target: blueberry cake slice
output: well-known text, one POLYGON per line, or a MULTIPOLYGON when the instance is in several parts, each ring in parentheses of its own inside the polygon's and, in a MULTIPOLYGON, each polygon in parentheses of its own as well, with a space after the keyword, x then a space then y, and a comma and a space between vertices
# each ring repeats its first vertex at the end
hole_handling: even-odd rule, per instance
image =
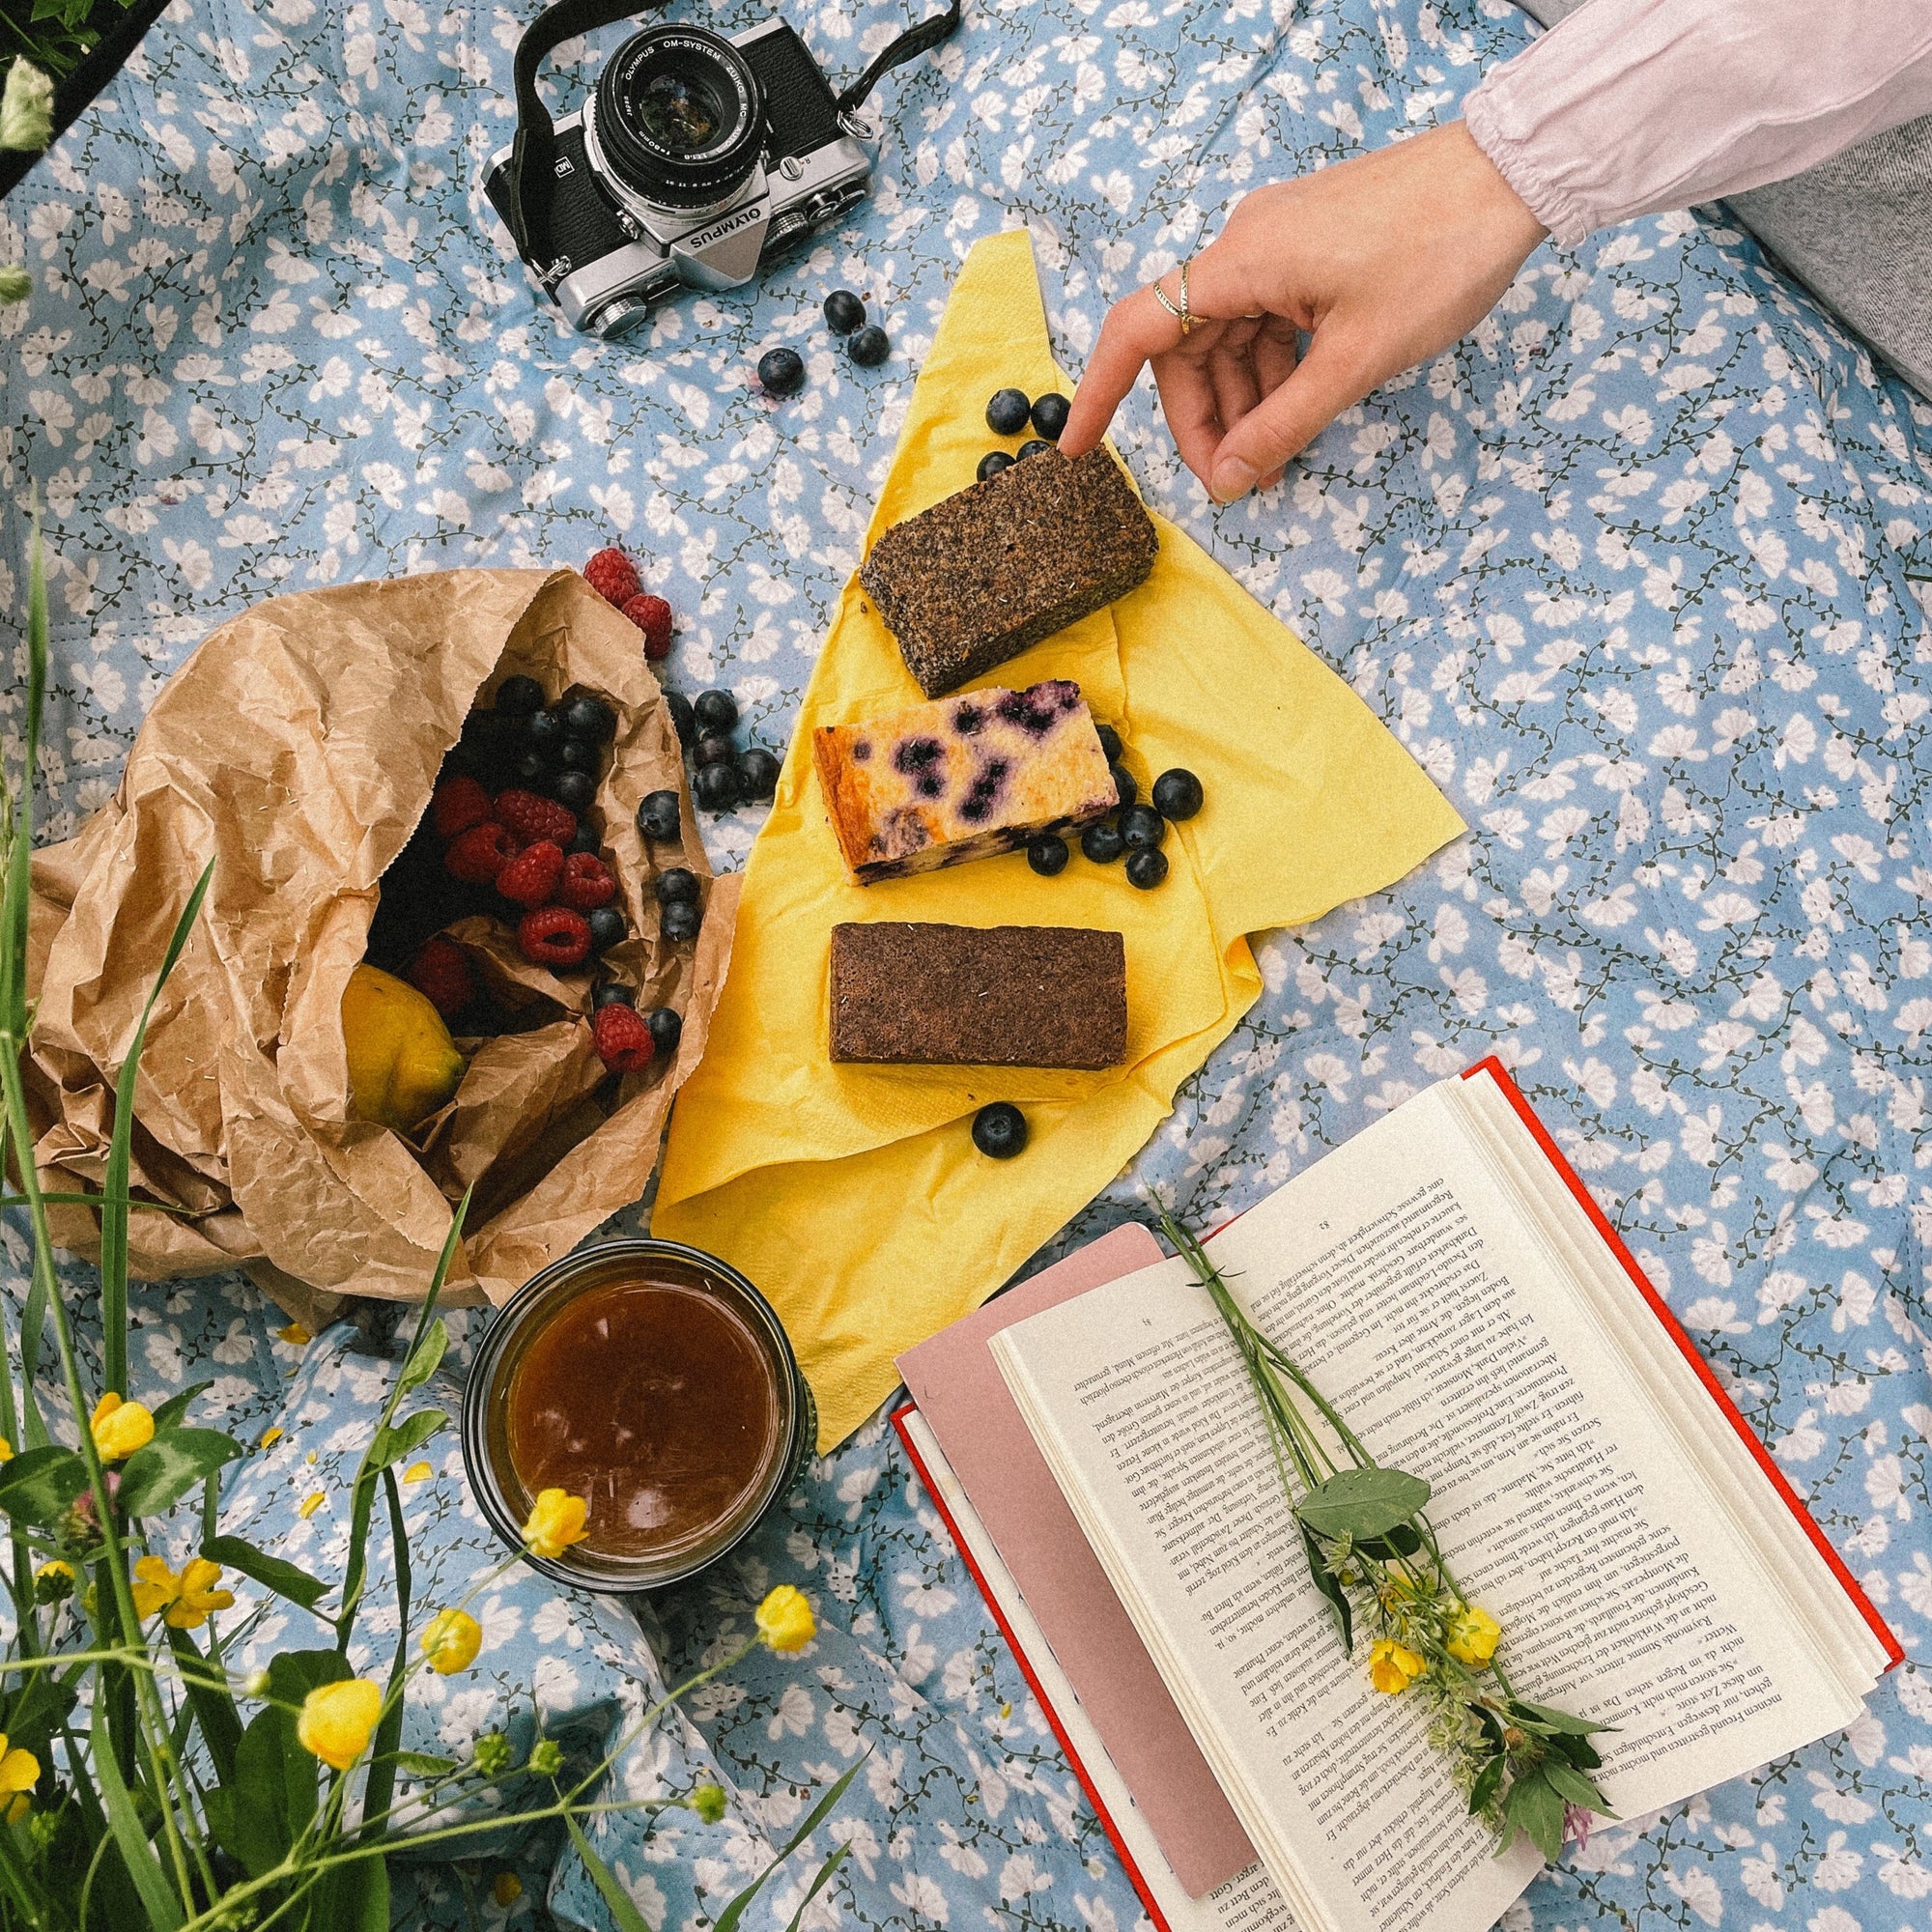
POLYGON ((846 725, 819 727, 813 735, 814 759, 846 867, 860 885, 1014 850, 1044 830, 1092 823, 1117 804, 1116 787, 1094 722, 1076 683, 1050 679, 1017 692, 986 688, 846 725))

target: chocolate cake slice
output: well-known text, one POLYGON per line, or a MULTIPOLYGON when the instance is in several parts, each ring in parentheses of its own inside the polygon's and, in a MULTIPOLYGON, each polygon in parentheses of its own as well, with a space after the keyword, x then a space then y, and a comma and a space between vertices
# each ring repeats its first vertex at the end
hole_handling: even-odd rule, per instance
POLYGON ((849 724, 818 727, 813 734, 814 762, 848 873, 861 885, 1017 849, 1041 831, 1088 824, 1114 808, 1119 796, 1099 736, 1076 683, 1050 679, 1017 692, 989 687, 849 724))
POLYGON ((1068 927, 1011 926, 977 928, 941 923, 889 923, 838 924, 832 932, 830 972, 831 1058, 834 1062, 893 1065, 964 1065, 1094 1069, 1118 1065, 1125 1059, 1127 1016, 1123 938, 1119 932, 1068 927))
POLYGON ((883 533, 861 568, 859 580, 894 634, 908 668, 929 698, 947 694, 1135 588, 1151 572, 1158 546, 1154 527, 1115 459, 1100 446, 1070 462, 1052 449, 1028 457, 883 533))

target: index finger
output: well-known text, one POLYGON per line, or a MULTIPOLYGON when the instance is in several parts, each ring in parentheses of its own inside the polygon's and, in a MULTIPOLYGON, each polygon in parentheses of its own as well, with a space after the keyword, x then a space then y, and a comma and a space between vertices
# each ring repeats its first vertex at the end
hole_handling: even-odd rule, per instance
POLYGON ((1142 369, 1154 356, 1175 349, 1182 338, 1179 320, 1164 309, 1148 285, 1116 302, 1106 316, 1095 347, 1077 389, 1058 445, 1068 457, 1076 457, 1100 443, 1118 407, 1132 388, 1142 369))

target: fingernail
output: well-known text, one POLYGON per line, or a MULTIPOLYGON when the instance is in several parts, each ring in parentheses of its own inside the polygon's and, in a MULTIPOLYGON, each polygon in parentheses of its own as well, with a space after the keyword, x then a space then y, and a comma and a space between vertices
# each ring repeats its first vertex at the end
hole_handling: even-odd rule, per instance
POLYGON ((1211 473, 1210 494, 1217 503, 1227 504, 1248 492, 1255 484, 1259 473, 1254 468, 1237 458, 1230 457, 1217 464, 1211 473))

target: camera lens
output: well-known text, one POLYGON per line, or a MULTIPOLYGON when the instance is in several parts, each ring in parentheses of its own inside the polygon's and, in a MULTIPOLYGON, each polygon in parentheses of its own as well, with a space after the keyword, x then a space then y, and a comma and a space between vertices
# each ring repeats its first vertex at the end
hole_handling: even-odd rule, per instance
POLYGON ((750 179, 764 146, 763 105, 756 79, 742 54, 724 37, 700 27, 670 24, 641 31, 621 46, 601 74, 597 91, 597 134, 607 162, 627 188, 654 204, 678 209, 703 208, 727 200, 750 179))

